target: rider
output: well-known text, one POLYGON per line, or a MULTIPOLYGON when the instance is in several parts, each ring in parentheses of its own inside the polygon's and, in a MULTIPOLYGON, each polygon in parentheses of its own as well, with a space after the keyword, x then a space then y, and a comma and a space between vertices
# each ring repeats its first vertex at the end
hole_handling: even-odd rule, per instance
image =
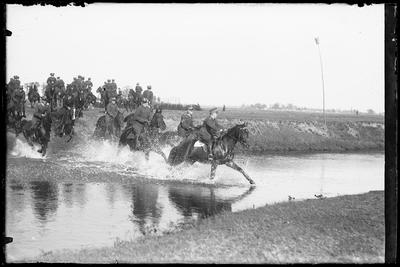
POLYGON ((151 90, 151 85, 148 85, 146 90, 143 93, 143 97, 148 99, 149 101, 150 106, 152 106, 153 102, 153 92, 151 90))
POLYGON ((63 104, 61 104, 62 100, 62 97, 65 91, 65 84, 63 80, 58 77, 57 78, 55 85, 55 93, 56 103, 57 107, 59 107, 63 104))
POLYGON ((111 133, 110 128, 111 130, 111 125, 112 125, 114 120, 118 114, 119 111, 117 106, 116 103, 116 98, 114 97, 111 98, 111 103, 108 104, 106 110, 106 122, 107 128, 108 128, 110 133, 111 133))
POLYGON ((218 123, 216 119, 218 115, 218 111, 217 108, 213 108, 209 111, 210 115, 203 121, 203 126, 201 131, 200 132, 200 137, 201 141, 207 144, 208 152, 208 159, 211 160, 213 159, 212 150, 212 144, 215 139, 221 134, 224 128, 219 124, 218 123))
POLYGON ((179 135, 183 137, 187 137, 191 132, 194 128, 193 120, 192 116, 193 112, 193 107, 191 106, 189 106, 184 114, 182 114, 181 119, 181 121, 177 128, 178 134, 179 135))
POLYGON ((45 116, 48 109, 46 105, 45 104, 41 102, 40 97, 38 101, 35 105, 35 109, 32 120, 32 128, 35 129, 39 127, 43 117, 45 116))
POLYGON ((134 114, 132 123, 130 123, 135 131, 136 135, 136 141, 135 143, 137 148, 138 140, 139 136, 141 136, 147 128, 149 126, 151 118, 152 113, 147 99, 143 97, 142 101, 142 105, 137 108, 134 114))
POLYGON ((135 88, 136 96, 135 94, 136 98, 135 100, 138 105, 141 103, 142 103, 142 93, 143 89, 142 88, 139 84, 140 83, 137 83, 135 88))
MULTIPOLYGON (((21 107, 22 115, 22 117, 26 118, 25 111, 25 92, 22 86, 21 86, 14 92, 13 99, 14 103, 15 103, 21 107)), ((19 108, 18 109, 19 111, 19 108)))
POLYGON ((68 121, 72 119, 71 109, 75 106, 74 105, 73 99, 71 94, 65 94, 62 102, 63 104, 62 108, 60 110, 60 117, 61 119, 55 128, 55 134, 60 136, 60 138, 63 134, 63 127, 70 122, 68 121))

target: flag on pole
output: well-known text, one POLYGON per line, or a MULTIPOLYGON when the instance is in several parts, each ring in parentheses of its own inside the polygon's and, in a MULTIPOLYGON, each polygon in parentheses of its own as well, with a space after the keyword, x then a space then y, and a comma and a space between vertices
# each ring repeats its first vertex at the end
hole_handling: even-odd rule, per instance
POLYGON ((319 38, 317 36, 315 39, 316 44, 318 45, 319 43, 319 38))

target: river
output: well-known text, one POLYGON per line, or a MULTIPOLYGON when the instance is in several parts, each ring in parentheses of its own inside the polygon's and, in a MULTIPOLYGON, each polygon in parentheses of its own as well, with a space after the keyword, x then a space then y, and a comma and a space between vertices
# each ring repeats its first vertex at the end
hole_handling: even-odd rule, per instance
MULTIPOLYGON (((296 200, 311 199, 320 194, 327 197, 349 194, 355 194, 384 189, 384 153, 295 154, 259 156, 237 156, 236 161, 256 181, 256 187, 251 187, 241 174, 227 167, 218 166, 215 182, 208 179, 210 165, 196 164, 174 168, 167 166, 159 155, 151 153, 149 162, 145 161, 143 154, 139 152, 133 153, 126 149, 117 149, 116 144, 104 141, 76 140, 67 144, 60 139, 50 146, 48 154, 43 158, 33 150, 21 139, 16 139, 8 135, 6 200, 6 235, 14 239, 6 248, 7 260, 12 262, 37 256, 43 252, 65 249, 79 249, 93 247, 111 246, 118 240, 134 240, 145 235, 160 235, 168 231, 179 229, 181 224, 223 212, 234 212, 288 200, 289 195, 296 200)), ((165 148, 166 154, 171 148, 165 148)))

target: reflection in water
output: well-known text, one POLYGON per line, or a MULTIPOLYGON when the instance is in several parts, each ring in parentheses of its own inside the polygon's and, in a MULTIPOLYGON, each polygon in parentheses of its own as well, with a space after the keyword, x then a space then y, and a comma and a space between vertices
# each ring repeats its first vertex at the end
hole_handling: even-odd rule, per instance
POLYGON ((384 189, 383 169, 384 165, 383 155, 329 154, 293 157, 285 156, 253 157, 249 160, 246 169, 257 183, 257 187, 241 186, 242 175, 227 168, 219 168, 219 175, 230 184, 238 183, 238 186, 208 186, 184 183, 160 183, 134 178, 127 180, 128 184, 117 182, 88 182, 79 184, 74 182, 74 175, 81 175, 85 181, 96 179, 98 175, 110 175, 103 171, 102 166, 94 172, 86 171, 91 168, 71 172, 62 165, 52 164, 46 161, 16 158, 8 161, 7 180, 7 200, 6 235, 14 237, 14 242, 7 245, 7 258, 13 260, 33 257, 39 254, 41 249, 48 251, 62 249, 80 249, 84 247, 97 247, 112 246, 116 238, 123 240, 134 240, 152 229, 156 229, 158 234, 173 229, 183 221, 207 217, 226 211, 237 211, 282 201, 286 201, 289 194, 295 196, 297 200, 312 198, 319 192, 328 197, 344 194, 353 194, 384 189), (68 175, 65 183, 44 181, 27 183, 23 178, 32 174, 35 165, 33 180, 36 176, 40 180, 47 177, 68 175))
POLYGON ((47 181, 36 181, 30 183, 31 187, 32 199, 34 211, 35 215, 37 219, 43 222, 47 222, 50 216, 55 214, 57 210, 58 206, 58 189, 56 185, 47 181))
POLYGON ((134 216, 134 220, 138 225, 140 230, 143 234, 145 233, 146 219, 149 219, 152 226, 155 227, 157 226, 160 220, 162 209, 157 205, 158 193, 158 185, 152 184, 136 184, 131 187, 132 201, 132 211, 134 216))
POLYGON ((217 198, 214 187, 185 186, 169 186, 169 198, 176 206, 182 213, 186 217, 192 217, 195 213, 201 218, 205 218, 220 213, 224 211, 232 211, 232 205, 233 203, 242 199, 250 194, 254 189, 254 187, 250 187, 247 191, 237 197, 225 199, 217 198))
POLYGON ((66 184, 62 184, 61 187, 64 202, 66 206, 66 207, 71 208, 73 205, 73 184, 71 183, 64 183, 66 184))

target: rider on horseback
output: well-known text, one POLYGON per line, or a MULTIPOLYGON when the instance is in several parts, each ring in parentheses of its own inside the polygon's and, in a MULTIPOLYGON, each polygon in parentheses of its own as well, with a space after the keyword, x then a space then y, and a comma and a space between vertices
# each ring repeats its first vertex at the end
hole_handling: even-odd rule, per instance
POLYGON ((219 124, 218 123, 216 119, 218 115, 218 111, 217 108, 214 108, 210 110, 210 114, 203 122, 203 126, 199 132, 199 136, 200 140, 206 144, 208 149, 208 159, 211 160, 213 159, 212 148, 213 141, 223 132, 224 128, 219 124))
POLYGON ((132 125, 133 129, 134 129, 136 134, 135 137, 135 143, 137 149, 138 145, 138 139, 146 130, 149 125, 151 118, 152 113, 147 99, 143 97, 142 104, 142 105, 137 108, 134 114, 132 122, 128 122, 128 124, 132 125))
POLYGON ((109 131, 111 135, 113 127, 112 127, 114 120, 118 114, 119 110, 118 111, 118 107, 116 104, 116 98, 114 97, 111 98, 111 103, 108 104, 106 110, 106 122, 107 128, 109 131))
POLYGON ((73 100, 72 95, 68 94, 69 95, 65 94, 63 101, 63 105, 62 107, 59 111, 59 115, 60 119, 59 122, 55 128, 55 134, 61 137, 63 136, 64 131, 64 127, 73 120, 72 115, 73 117, 72 109, 74 108, 74 104, 73 100))
POLYGON ((40 127, 41 123, 42 120, 48 110, 47 106, 39 100, 35 106, 35 111, 33 115, 32 122, 32 129, 37 129, 40 127))
POLYGON ((187 109, 186 113, 184 113, 181 117, 181 121, 177 128, 178 134, 179 135, 183 137, 186 137, 191 133, 195 126, 194 127, 192 115, 193 111, 193 107, 191 106, 190 105, 187 109))
POLYGON ((22 86, 15 90, 15 91, 12 97, 12 98, 14 102, 18 108, 17 109, 18 115, 21 110, 22 112, 22 117, 26 118, 25 111, 25 92, 22 86))

